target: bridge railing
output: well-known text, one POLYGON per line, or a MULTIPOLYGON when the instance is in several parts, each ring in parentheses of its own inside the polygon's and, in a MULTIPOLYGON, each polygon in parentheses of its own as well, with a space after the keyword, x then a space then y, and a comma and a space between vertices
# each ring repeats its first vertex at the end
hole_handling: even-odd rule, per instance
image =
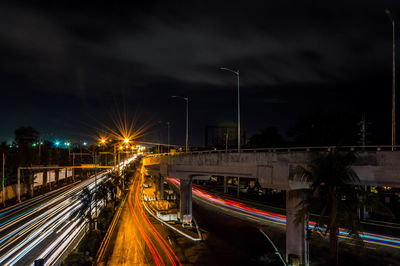
MULTIPOLYGON (((276 153, 304 152, 323 152, 330 151, 336 149, 342 151, 371 152, 387 151, 391 151, 396 152, 400 151, 400 145, 396 145, 392 147, 391 145, 369 145, 365 146, 325 146, 303 147, 290 147, 268 148, 251 148, 241 149, 241 153, 267 152, 276 153)), ((224 153, 238 153, 238 149, 227 149, 229 150, 221 149, 215 149, 211 150, 195 151, 183 152, 165 153, 161 153, 146 155, 150 157, 155 156, 175 156, 193 154, 193 155, 198 154, 224 153)))

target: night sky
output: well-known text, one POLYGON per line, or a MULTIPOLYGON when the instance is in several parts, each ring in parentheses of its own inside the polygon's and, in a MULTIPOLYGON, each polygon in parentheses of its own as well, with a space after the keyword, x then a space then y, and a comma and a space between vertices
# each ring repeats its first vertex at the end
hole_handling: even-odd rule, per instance
POLYGON ((373 1, 369 0, 351 1, 279 1, 140 1, 78 1, 1 1, 0 6, 0 59, 1 117, 0 140, 11 140, 16 126, 30 125, 42 132, 71 139, 90 139, 102 125, 112 126, 112 116, 125 112, 134 117, 139 125, 145 123, 149 125, 148 133, 144 140, 165 141, 166 129, 158 124, 158 120, 171 121, 171 138, 173 143, 184 144, 185 104, 183 100, 171 99, 171 95, 190 96, 190 126, 191 144, 204 145, 204 126, 236 123, 236 75, 218 69, 222 66, 241 70, 242 126, 247 129, 247 136, 269 125, 276 125, 283 135, 301 113, 325 108, 360 113, 364 112, 375 127, 387 133, 387 143, 381 144, 390 144, 391 113, 392 25, 384 11, 388 7, 399 22, 397 38, 400 32, 400 1, 373 1))

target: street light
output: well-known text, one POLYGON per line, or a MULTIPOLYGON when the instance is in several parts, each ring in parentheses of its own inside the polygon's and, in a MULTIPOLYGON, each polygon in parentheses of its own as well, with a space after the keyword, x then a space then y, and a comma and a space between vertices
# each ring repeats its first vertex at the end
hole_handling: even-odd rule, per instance
POLYGON ((165 123, 167 126, 168 133, 167 138, 167 140, 168 154, 170 150, 170 122, 168 121, 166 122, 162 121, 158 121, 158 123, 165 123))
POLYGON ((395 144, 396 146, 396 131, 395 110, 395 22, 390 10, 386 9, 385 12, 387 15, 392 24, 392 152, 394 149, 395 144))
POLYGON ((237 101, 238 109, 237 107, 238 112, 237 117, 238 138, 238 152, 240 152, 240 141, 241 143, 240 136, 240 84, 239 86, 240 75, 239 70, 235 71, 228 68, 222 67, 221 66, 220 70, 225 70, 233 73, 236 74, 237 78, 237 101))
POLYGON ((189 140, 188 133, 189 123, 188 112, 189 98, 187 95, 186 97, 180 96, 170 96, 173 98, 180 98, 185 100, 186 102, 186 152, 190 151, 189 150, 189 140))

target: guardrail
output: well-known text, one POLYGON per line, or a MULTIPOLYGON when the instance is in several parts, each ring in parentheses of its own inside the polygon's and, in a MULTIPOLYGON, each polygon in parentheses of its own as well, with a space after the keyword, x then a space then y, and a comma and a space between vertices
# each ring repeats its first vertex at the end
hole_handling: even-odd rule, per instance
MULTIPOLYGON (((366 146, 325 146, 303 147, 288 147, 266 148, 253 148, 241 149, 241 153, 267 152, 281 153, 300 152, 321 152, 330 151, 336 149, 342 151, 360 151, 364 152, 373 151, 377 152, 382 151, 392 151, 392 148, 394 148, 393 152, 397 152, 400 151, 400 145, 390 146, 392 145, 368 145, 366 146)), ((223 149, 215 149, 211 150, 182 152, 167 153, 147 154, 146 157, 165 156, 175 156, 191 154, 191 155, 200 154, 223 153, 238 153, 238 149, 231 149, 227 150, 223 149)))
POLYGON ((106 249, 108 245, 115 228, 120 216, 127 197, 126 195, 113 218, 111 223, 108 228, 102 242, 101 243, 100 247, 96 256, 95 263, 92 265, 97 265, 100 263, 106 249))

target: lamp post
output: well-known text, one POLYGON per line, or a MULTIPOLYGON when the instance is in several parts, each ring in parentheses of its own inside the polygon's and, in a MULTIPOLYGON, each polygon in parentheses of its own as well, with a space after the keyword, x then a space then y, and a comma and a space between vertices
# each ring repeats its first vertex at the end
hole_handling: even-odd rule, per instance
POLYGON ((238 109, 237 118, 238 138, 238 152, 240 153, 241 143, 240 126, 240 75, 239 70, 235 71, 228 68, 222 67, 221 66, 220 70, 225 70, 233 73, 236 74, 237 78, 237 106, 238 104, 237 111, 238 109))
POLYGON ((181 98, 185 100, 186 102, 186 152, 190 151, 189 150, 189 139, 188 135, 189 129, 188 131, 189 126, 188 109, 189 102, 189 98, 188 96, 184 97, 180 96, 170 96, 173 98, 181 98))
POLYGON ((163 122, 165 121, 157 121, 160 123, 165 123, 167 126, 167 142, 168 154, 170 150, 170 123, 169 121, 163 122))
MULTIPOLYGON (((121 145, 122 144, 118 143, 119 142, 111 144, 113 145, 114 169, 116 169, 117 167, 117 145, 121 145)), ((100 138, 99 143, 101 145, 105 145, 105 146, 109 143, 107 142, 111 142, 114 140, 109 140, 105 138, 100 138)), ((124 139, 123 143, 128 143, 129 141, 129 139, 124 139)), ((119 174, 119 164, 118 166, 118 172, 119 174)))
POLYGON ((392 152, 395 148, 396 142, 396 133, 395 104, 395 22, 390 10, 386 9, 385 12, 387 15, 392 24, 392 152))

